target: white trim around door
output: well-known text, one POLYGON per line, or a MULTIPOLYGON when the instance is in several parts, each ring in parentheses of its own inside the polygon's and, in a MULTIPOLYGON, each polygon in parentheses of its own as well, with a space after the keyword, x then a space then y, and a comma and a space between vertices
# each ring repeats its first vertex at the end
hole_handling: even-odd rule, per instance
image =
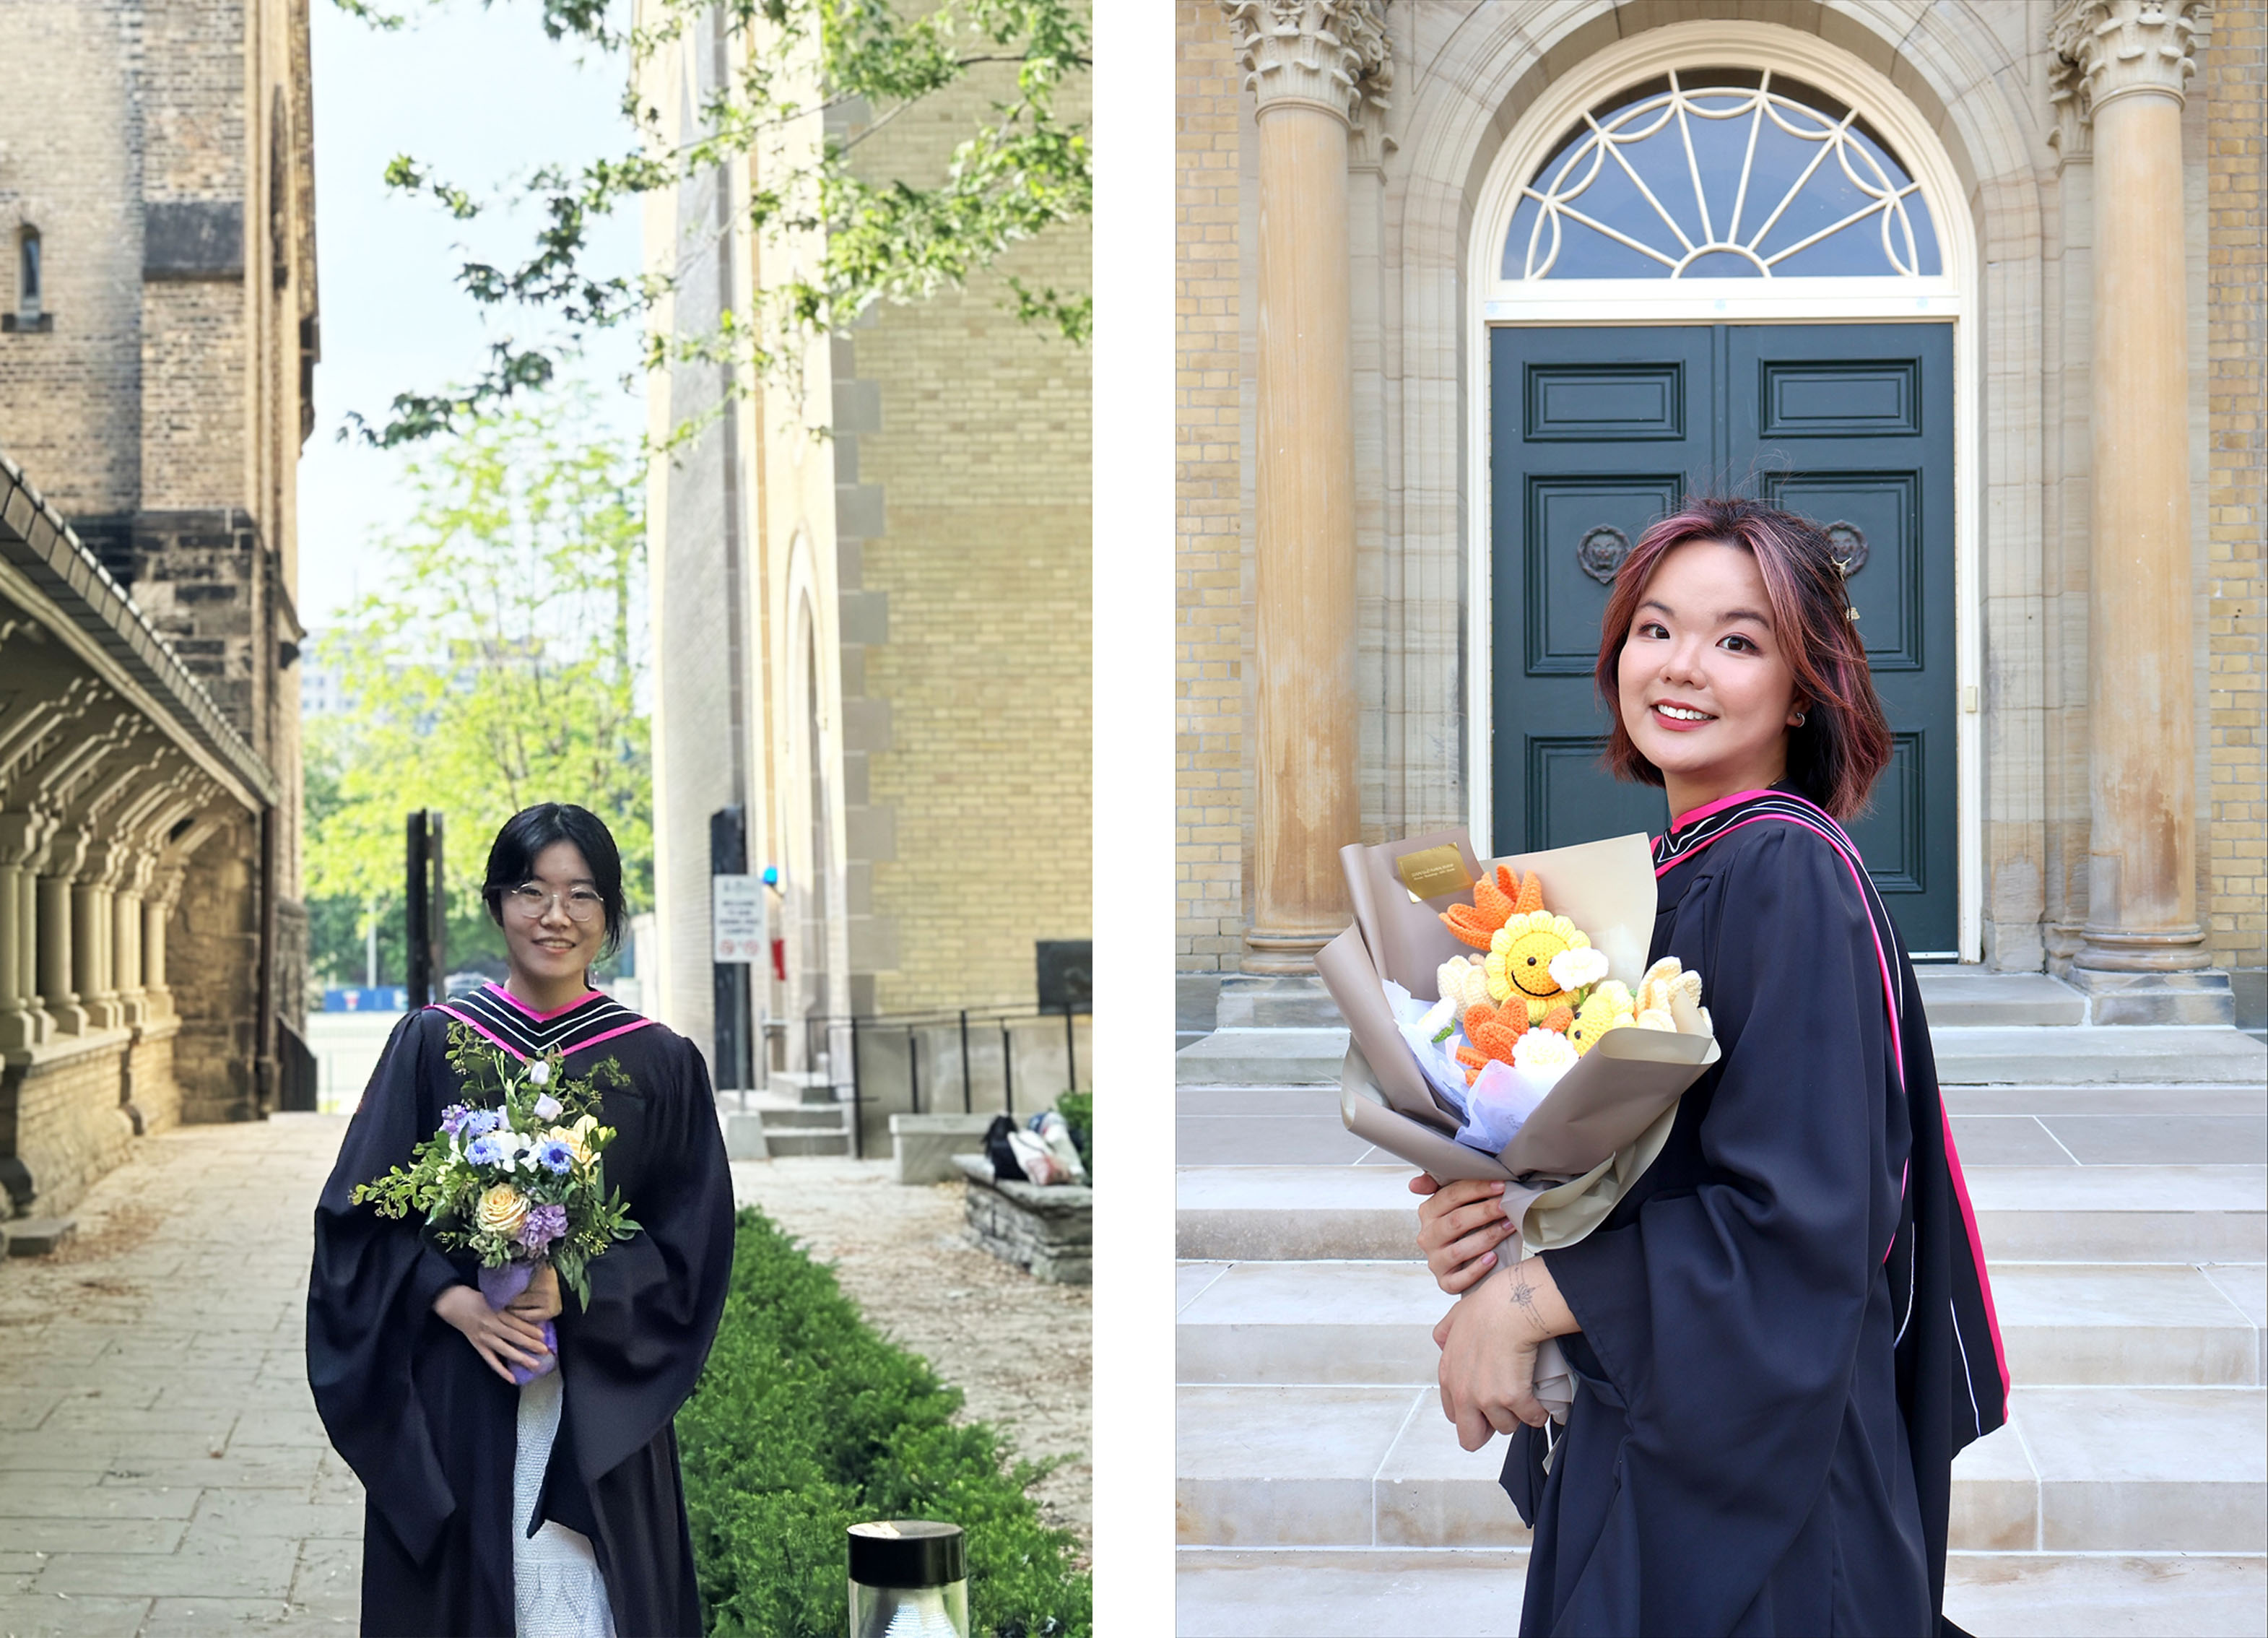
POLYGON ((1476 838, 1493 835, 1491 687, 1490 329, 1506 325, 1616 325, 1952 321, 1955 352, 1956 800, 1959 951, 1915 953, 1982 959, 1983 856, 1979 525, 1983 509, 1980 358, 1973 302, 1978 284, 1977 238, 1950 157, 1917 108, 1875 69, 1815 36, 1768 24, 1712 20, 1668 26, 1609 47, 1564 73, 1522 113, 1492 163, 1474 215, 1464 287, 1476 294, 1469 312, 1466 423, 1469 442, 1466 719, 1469 725, 1469 825, 1476 838), (1882 133, 1919 185, 1938 236, 1944 273, 1929 277, 1511 280, 1501 276, 1502 248, 1523 186, 1565 130, 1615 91, 1674 70, 1730 65, 1766 70, 1814 85, 1860 111, 1882 133))

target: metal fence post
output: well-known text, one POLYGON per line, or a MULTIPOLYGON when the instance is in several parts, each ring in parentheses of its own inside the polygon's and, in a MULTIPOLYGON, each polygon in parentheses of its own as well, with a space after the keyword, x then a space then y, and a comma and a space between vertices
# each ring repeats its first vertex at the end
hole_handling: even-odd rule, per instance
POLYGON ((1008 1021, 1004 1015, 1000 1021, 1003 1057, 1004 1111, 1012 1116, 1013 1112, 1012 1081, 1012 1052, 1008 1021))
POLYGON ((907 1039, 909 1111, 917 1116, 921 1111, 916 1029, 909 1023, 907 1029, 907 1039))
POLYGON ((859 1021, 855 1012, 850 1018, 850 1029, 852 1109, 851 1133, 853 1158, 863 1159, 863 1110, 860 1078, 860 1053, 859 1021))
POLYGON ((1067 1064, 1067 1091, 1077 1091, 1075 1033, 1074 1015, 1068 1001, 1065 1007, 1067 1064))
POLYGON ((959 1020, 964 1100, 964 1114, 971 1113, 973 1107, 971 1084, 970 1055, 968 1012, 966 1008, 960 1010, 959 1020))

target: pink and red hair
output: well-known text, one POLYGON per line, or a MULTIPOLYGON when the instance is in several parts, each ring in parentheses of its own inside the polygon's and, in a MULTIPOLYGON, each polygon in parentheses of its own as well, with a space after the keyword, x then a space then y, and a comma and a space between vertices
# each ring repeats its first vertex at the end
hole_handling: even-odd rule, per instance
POLYGON ((1740 546, 1756 559, 1766 590, 1774 632, 1793 669, 1806 721, 1789 731, 1787 774, 1798 789, 1840 821, 1865 815, 1874 782, 1890 760, 1892 740, 1850 606, 1836 552, 1819 526, 1782 510, 1747 498, 1688 497, 1680 510, 1647 528, 1618 570, 1604 616, 1595 681, 1614 724, 1603 760, 1618 778, 1660 786, 1663 775, 1637 749, 1620 718, 1619 660, 1646 587, 1664 555, 1691 540, 1712 541, 1740 546))

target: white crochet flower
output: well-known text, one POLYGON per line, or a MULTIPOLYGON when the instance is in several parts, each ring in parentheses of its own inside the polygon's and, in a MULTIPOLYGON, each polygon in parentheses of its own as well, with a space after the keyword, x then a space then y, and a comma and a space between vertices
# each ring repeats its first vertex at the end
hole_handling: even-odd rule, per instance
POLYGON ((1570 948, 1552 957, 1548 965, 1551 978, 1563 991, 1572 992, 1581 989, 1605 978, 1609 965, 1606 955, 1596 948, 1570 948))

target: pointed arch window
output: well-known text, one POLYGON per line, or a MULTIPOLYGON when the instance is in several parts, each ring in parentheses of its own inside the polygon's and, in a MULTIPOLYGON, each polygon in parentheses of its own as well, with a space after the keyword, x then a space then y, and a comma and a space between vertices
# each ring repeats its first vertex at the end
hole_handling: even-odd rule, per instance
POLYGON ((1501 276, 1511 280, 1838 277, 1934 277, 1943 271, 1938 236, 1920 187, 1881 134, 1859 113, 1818 88, 1768 70, 1683 69, 1628 88, 1585 113, 1522 186, 1502 252, 1501 276))

